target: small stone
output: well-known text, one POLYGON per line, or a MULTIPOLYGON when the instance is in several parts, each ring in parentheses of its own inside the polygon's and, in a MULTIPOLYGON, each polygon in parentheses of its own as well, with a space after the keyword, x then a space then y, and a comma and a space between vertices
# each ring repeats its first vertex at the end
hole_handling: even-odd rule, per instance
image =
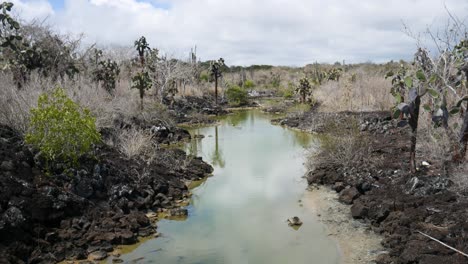
POLYGON ((107 256, 107 252, 103 251, 97 251, 90 253, 88 256, 89 259, 93 261, 97 261, 104 260, 107 256))
POLYGON ((288 219, 288 224, 291 226, 299 226, 303 224, 299 217, 295 216, 288 219))
POLYGON ((430 163, 426 162, 428 161, 423 161, 422 164, 422 166, 429 167, 431 166, 430 163))
POLYGON ((0 166, 1 169, 7 171, 13 171, 14 169, 14 163, 11 161, 2 161, 1 165, 0 166))

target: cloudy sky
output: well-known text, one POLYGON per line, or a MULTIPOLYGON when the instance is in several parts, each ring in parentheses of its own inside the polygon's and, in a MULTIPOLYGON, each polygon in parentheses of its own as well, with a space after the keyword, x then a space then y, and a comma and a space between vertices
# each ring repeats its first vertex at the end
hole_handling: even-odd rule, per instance
POLYGON ((468 17, 468 0, 288 0, 9 0, 16 4, 16 14, 26 20, 47 18, 47 22, 61 32, 74 34, 85 33, 87 43, 97 42, 102 45, 131 45, 140 35, 145 35, 152 46, 177 56, 184 56, 196 44, 198 48, 198 55, 203 60, 224 57, 229 65, 269 64, 298 66, 317 61, 332 63, 336 61, 357 62, 378 62, 411 58, 415 48, 415 41, 403 33, 403 21, 415 32, 423 32, 427 27, 438 28, 447 23, 448 16, 445 6, 462 21, 468 17))

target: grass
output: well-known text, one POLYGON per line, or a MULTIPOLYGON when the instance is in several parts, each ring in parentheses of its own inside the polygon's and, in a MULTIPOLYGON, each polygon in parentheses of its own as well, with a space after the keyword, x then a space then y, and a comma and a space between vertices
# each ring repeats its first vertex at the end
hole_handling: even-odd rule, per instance
POLYGON ((358 111, 376 111, 389 110, 393 105, 393 98, 389 93, 391 86, 390 81, 385 79, 384 76, 379 73, 367 72, 359 68, 346 73, 339 81, 329 81, 314 90, 313 96, 320 102, 319 110, 323 112, 358 111), (356 75, 356 81, 351 81, 352 73, 356 75))
POLYGON ((351 166, 359 163, 369 157, 371 143, 367 137, 360 132, 357 118, 349 117, 346 122, 337 123, 331 120, 325 124, 325 130, 327 133, 317 135, 319 151, 312 151, 308 164, 309 169, 313 169, 313 168, 317 162, 329 162, 333 164, 339 164, 345 166, 351 166), (346 129, 345 123, 351 125, 351 129, 346 129))

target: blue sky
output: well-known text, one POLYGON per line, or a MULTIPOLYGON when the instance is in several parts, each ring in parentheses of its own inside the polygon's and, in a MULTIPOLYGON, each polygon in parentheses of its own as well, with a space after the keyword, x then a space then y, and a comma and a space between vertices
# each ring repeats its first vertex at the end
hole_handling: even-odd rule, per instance
MULTIPOLYGON (((167 1, 148 0, 138 0, 138 2, 142 2, 151 3, 154 7, 164 9, 169 9, 170 7, 170 3, 167 1)), ((67 0, 48 0, 51 4, 53 6, 54 10, 59 10, 63 8, 64 6, 64 2, 67 0)))
POLYGON ((64 2, 64 0, 49 0, 49 1, 52 5, 55 10, 63 8, 64 2))

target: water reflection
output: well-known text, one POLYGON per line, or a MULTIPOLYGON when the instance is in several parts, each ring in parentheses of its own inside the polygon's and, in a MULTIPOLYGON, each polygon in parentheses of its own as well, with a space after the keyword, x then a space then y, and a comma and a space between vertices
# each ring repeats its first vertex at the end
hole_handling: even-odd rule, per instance
POLYGON ((219 145, 218 126, 216 126, 214 127, 215 131, 215 147, 211 157, 211 165, 219 167, 224 169, 225 163, 223 156, 222 150, 220 150, 219 145))
POLYGON ((267 115, 254 111, 244 111, 229 116, 222 120, 220 125, 191 131, 192 135, 199 134, 205 135, 204 139, 193 140, 186 148, 190 153, 202 156, 206 160, 211 161, 215 169, 214 176, 210 178, 201 186, 193 190, 194 194, 192 204, 188 207, 189 213, 188 220, 181 222, 163 220, 158 223, 158 230, 164 237, 145 242, 134 251, 121 257, 127 261, 144 255, 146 263, 156 259, 160 263, 179 263, 183 264, 206 263, 338 263, 339 259, 335 245, 328 237, 322 225, 304 208, 299 205, 298 200, 302 198, 306 184, 302 176, 305 172, 303 165, 304 147, 311 143, 311 136, 271 125, 267 115), (305 224, 297 231, 287 225, 286 219, 298 215, 305 224), (162 249, 154 253, 153 249, 162 249))

